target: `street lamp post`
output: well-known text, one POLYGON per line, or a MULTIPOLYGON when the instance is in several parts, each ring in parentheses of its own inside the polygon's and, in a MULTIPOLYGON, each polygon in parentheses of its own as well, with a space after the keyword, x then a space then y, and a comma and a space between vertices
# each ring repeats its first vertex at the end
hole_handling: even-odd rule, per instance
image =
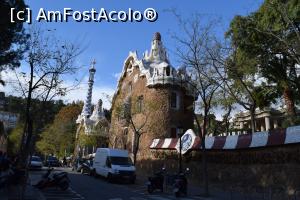
POLYGON ((179 143, 179 173, 183 172, 182 171, 182 142, 181 138, 183 134, 183 129, 179 129, 178 131, 179 143))
POLYGON ((182 171, 182 149, 181 138, 181 134, 179 134, 179 173, 183 172, 182 171))

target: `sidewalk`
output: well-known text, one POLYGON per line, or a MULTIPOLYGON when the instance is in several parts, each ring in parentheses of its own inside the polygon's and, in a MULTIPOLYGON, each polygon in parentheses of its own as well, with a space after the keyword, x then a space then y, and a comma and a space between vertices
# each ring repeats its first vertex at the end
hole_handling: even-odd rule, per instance
MULTIPOLYGON (((205 192, 204 191, 203 187, 195 183, 191 182, 189 182, 188 185, 188 197, 197 197, 197 199, 202 200, 229 200, 233 199, 235 200, 239 199, 244 199, 244 194, 242 194, 236 191, 233 194, 230 190, 226 191, 216 188, 212 187, 214 186, 209 186, 209 192, 210 196, 208 197, 204 197, 201 195, 205 192)), ((145 185, 148 179, 148 177, 147 177, 139 175, 137 177, 136 184, 141 185, 145 185)), ((168 186, 165 190, 164 193, 167 194, 171 194, 173 193, 172 188, 172 186, 168 186)))
MULTIPOLYGON (((19 200, 22 188, 22 186, 20 185, 15 185, 8 188, 3 188, 5 189, 0 190, 0 200, 19 200)), ((25 200, 43 200, 45 199, 40 191, 36 188, 32 186, 32 182, 33 183, 30 176, 26 187, 25 200)))
MULTIPOLYGON (((244 199, 251 200, 259 200, 263 199, 274 200, 282 200, 295 199, 295 196, 289 196, 283 193, 279 193, 274 190, 273 193, 267 188, 263 188, 258 186, 257 188, 249 188, 237 185, 234 187, 225 186, 226 189, 223 189, 214 185, 209 185, 209 191, 210 197, 203 197, 204 189, 200 184, 190 181, 188 183, 188 193, 187 198, 189 197, 193 198, 195 197, 200 200, 246 200, 244 199)), ((137 184, 139 185, 144 184, 144 186, 147 181, 148 177, 141 175, 137 177, 137 184)), ((164 194, 172 194, 172 186, 165 188, 164 194)))

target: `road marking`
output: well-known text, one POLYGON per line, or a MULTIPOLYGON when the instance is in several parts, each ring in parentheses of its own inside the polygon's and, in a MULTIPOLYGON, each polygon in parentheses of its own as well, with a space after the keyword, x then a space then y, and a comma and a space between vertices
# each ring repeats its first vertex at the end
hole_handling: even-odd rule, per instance
POLYGON ((152 196, 148 196, 148 198, 156 200, 170 200, 170 198, 165 198, 161 196, 154 196, 150 195, 152 196))
POLYGON ((67 199, 74 200, 84 200, 85 198, 83 197, 72 189, 72 188, 67 189, 69 190, 63 191, 59 190, 55 188, 50 188, 46 190, 45 190, 42 192, 46 199, 49 200, 67 199))
POLYGON ((146 192, 148 190, 144 189, 141 189, 137 190, 133 190, 133 192, 137 193, 142 192, 146 192))

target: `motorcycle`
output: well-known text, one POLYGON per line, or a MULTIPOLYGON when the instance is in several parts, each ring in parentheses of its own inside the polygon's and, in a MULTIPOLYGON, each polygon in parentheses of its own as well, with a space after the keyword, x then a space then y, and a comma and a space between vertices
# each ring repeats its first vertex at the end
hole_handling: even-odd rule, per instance
POLYGON ((41 180, 35 185, 33 185, 39 189, 43 189, 47 187, 58 187, 63 191, 68 189, 69 187, 69 183, 70 181, 68 177, 67 172, 62 172, 54 173, 51 177, 50 175, 54 168, 49 168, 45 174, 43 175, 41 180))
POLYGON ((162 192, 163 192, 164 182, 164 174, 165 168, 162 168, 162 170, 154 174, 154 176, 150 177, 148 177, 148 182, 146 183, 148 192, 149 194, 153 193, 153 191, 157 189, 161 191, 162 192))
POLYGON ((92 162, 91 160, 86 160, 84 161, 79 165, 78 166, 76 169, 76 171, 82 173, 80 174, 85 174, 92 175, 92 165, 93 167, 92 162))
POLYGON ((176 197, 180 197, 181 194, 185 195, 186 197, 187 193, 187 184, 188 184, 186 176, 189 171, 189 168, 187 168, 185 172, 182 172, 178 174, 175 180, 175 182, 173 186, 173 191, 176 197))

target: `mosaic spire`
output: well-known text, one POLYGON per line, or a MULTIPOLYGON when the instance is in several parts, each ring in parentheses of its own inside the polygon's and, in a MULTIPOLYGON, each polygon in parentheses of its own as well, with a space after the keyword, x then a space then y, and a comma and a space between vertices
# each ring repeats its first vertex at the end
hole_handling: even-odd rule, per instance
POLYGON ((154 35, 151 46, 150 54, 150 58, 155 61, 164 61, 168 62, 168 61, 165 48, 163 46, 161 39, 161 34, 158 32, 157 31, 154 35))
POLYGON ((87 117, 91 116, 92 112, 92 103, 91 105, 92 97, 92 92, 94 80, 94 75, 96 71, 95 66, 96 63, 94 59, 89 70, 89 74, 88 87, 88 91, 87 95, 82 112, 82 115, 87 117))

